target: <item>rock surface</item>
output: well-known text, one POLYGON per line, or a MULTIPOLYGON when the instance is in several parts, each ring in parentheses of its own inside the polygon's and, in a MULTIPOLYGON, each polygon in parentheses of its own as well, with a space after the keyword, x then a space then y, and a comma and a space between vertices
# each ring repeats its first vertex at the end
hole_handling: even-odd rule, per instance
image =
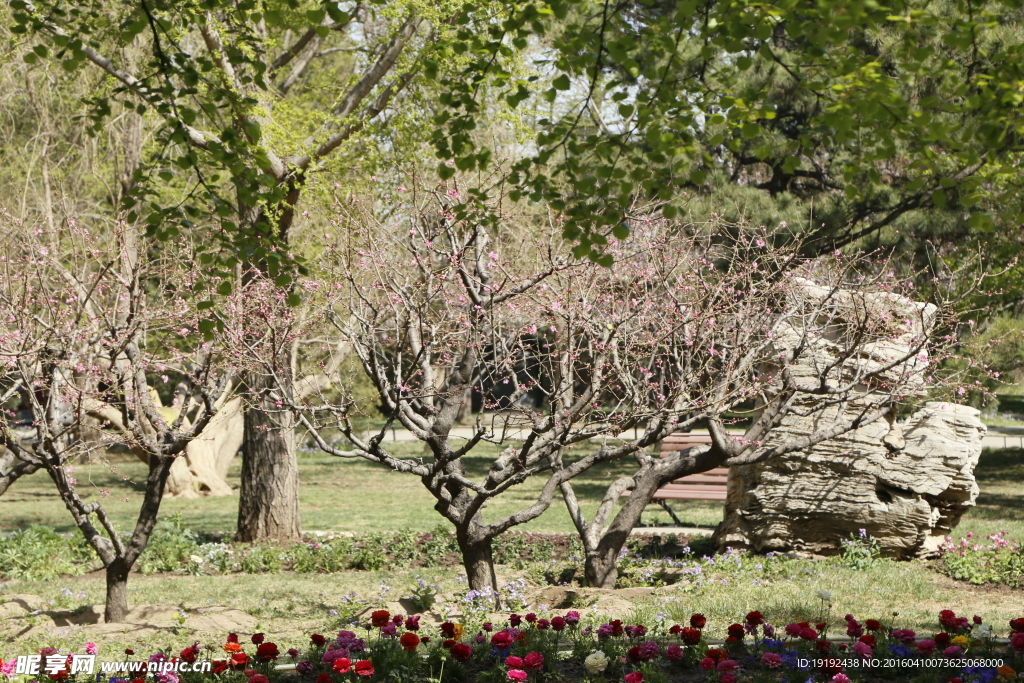
MULTIPOLYGON (((862 529, 878 540, 884 555, 903 558, 932 554, 970 506, 974 506, 979 490, 973 476, 986 430, 974 408, 946 403, 928 403, 902 425, 879 421, 809 449, 753 465, 731 468, 724 520, 714 535, 719 545, 758 551, 800 551, 823 555, 841 553, 843 540, 862 529)), ((794 418, 775 431, 773 438, 808 432, 811 427, 794 418)))

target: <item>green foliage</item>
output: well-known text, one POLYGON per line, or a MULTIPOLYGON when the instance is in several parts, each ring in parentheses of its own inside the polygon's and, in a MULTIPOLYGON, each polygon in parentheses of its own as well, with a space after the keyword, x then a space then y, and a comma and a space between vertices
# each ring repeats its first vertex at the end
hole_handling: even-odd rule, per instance
POLYGON ((236 550, 236 560, 242 572, 247 574, 274 573, 278 572, 282 569, 283 561, 283 553, 280 547, 270 543, 264 544, 256 543, 236 550))
POLYGON ((858 571, 863 571, 873 566, 880 557, 880 549, 878 540, 869 536, 863 528, 858 535, 851 534, 849 539, 842 541, 843 549, 841 560, 842 566, 858 571))
MULTIPOLYGON (((564 217, 564 236, 579 243, 575 252, 603 262, 603 245, 626 230, 622 219, 637 203, 664 202, 663 213, 672 218, 717 175, 778 198, 788 193, 802 201, 819 199, 814 215, 828 224, 810 231, 816 250, 852 243, 912 211, 957 211, 978 234, 991 232, 998 221, 1017 226, 1024 211, 1010 177, 1022 145, 1015 132, 1023 125, 1017 85, 1024 74, 1024 52, 1018 26, 1021 10, 1017 3, 994 1, 969 5, 908 0, 887 4, 828 1, 755 4, 718 0, 610 5, 594 0, 538 0, 528 3, 506 2, 460 15, 459 30, 442 48, 469 59, 461 73, 436 76, 444 89, 434 139, 441 177, 488 168, 492 151, 473 134, 487 114, 484 98, 504 99, 513 108, 531 102, 551 113, 537 122, 533 154, 515 160, 493 185, 478 185, 456 215, 470 216, 498 183, 509 183, 512 198, 547 203, 564 217), (549 46, 540 73, 525 77, 516 68, 518 56, 539 38, 549 46)), ((794 230, 807 225, 805 212, 794 230)))
POLYGON ((353 546, 351 539, 341 537, 325 541, 305 541, 294 545, 290 551, 293 571, 305 573, 331 573, 341 571, 348 568, 353 546))
POLYGON ((977 543, 972 533, 956 542, 949 538, 940 549, 942 571, 952 578, 975 584, 984 584, 988 583, 1003 584, 1016 588, 1024 587, 1024 547, 1017 543, 1004 538, 1004 532, 997 532, 986 537, 991 543, 987 546, 977 543))
POLYGON ((199 547, 196 534, 184 527, 180 513, 174 513, 158 522, 143 553, 139 558, 137 566, 140 572, 147 574, 158 572, 170 572, 183 570, 195 572, 200 565, 191 558, 198 557, 199 547))
POLYGON ((424 566, 429 567, 441 566, 448 556, 459 552, 458 544, 454 534, 446 525, 440 524, 431 531, 428 538, 421 543, 420 550, 424 566))
POLYGON ((81 575, 91 570, 94 559, 93 551, 79 533, 67 538, 47 528, 33 525, 6 538, 0 537, 0 577, 24 580, 52 580, 64 575, 81 575))

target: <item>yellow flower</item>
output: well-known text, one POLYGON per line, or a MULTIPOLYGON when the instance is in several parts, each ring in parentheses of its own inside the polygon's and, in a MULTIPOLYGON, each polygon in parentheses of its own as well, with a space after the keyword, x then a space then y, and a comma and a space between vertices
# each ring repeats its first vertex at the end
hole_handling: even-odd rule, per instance
POLYGON ((464 629, 463 625, 459 624, 454 624, 454 631, 455 635, 454 640, 461 641, 461 638, 464 633, 464 629))
POLYGON ((1013 668, 1009 666, 1004 665, 997 668, 997 673, 1001 679, 1010 681, 1013 680, 1017 672, 1013 668))
POLYGON ((952 643, 955 645, 966 648, 969 644, 969 637, 962 635, 958 635, 952 639, 952 643))

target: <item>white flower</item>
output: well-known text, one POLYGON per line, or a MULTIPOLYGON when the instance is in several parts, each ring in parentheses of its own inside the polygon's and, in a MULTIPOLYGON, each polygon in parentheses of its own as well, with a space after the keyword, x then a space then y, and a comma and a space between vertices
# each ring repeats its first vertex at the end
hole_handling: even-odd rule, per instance
POLYGON ((832 601, 832 595, 827 591, 823 590, 819 590, 817 593, 817 597, 826 602, 831 603, 832 601))
POLYGON ((193 554, 194 555, 190 555, 190 560, 196 564, 200 564, 204 562, 204 558, 201 557, 193 554))
POLYGON ((586 657, 584 664, 590 674, 597 674, 603 672, 607 667, 610 660, 602 651, 595 651, 586 657))

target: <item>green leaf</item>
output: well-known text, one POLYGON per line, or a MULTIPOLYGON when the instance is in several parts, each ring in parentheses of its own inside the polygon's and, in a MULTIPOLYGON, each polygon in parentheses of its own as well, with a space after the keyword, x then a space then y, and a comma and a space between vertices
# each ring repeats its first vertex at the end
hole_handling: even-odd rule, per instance
POLYGON ((291 293, 286 299, 287 305, 294 308, 301 304, 301 297, 296 293, 291 293))
POLYGON ((630 230, 628 226, 624 223, 620 223, 613 228, 612 232, 613 236, 617 239, 622 240, 626 239, 630 235, 630 230))
POLYGON ((563 91, 567 90, 571 87, 571 83, 569 78, 567 74, 563 74, 552 82, 552 86, 554 89, 563 91))
POLYGON ((943 190, 939 189, 933 193, 931 198, 932 202, 936 207, 941 208, 945 207, 947 203, 947 195, 943 190))
POLYGON ((213 301, 208 300, 197 303, 197 310, 204 310, 212 308, 215 305, 213 301))
MULTIPOLYGON (((230 295, 233 289, 233 285, 230 279, 225 279, 218 285, 217 290, 218 294, 225 296, 230 295)), ((208 256, 204 254, 203 256, 208 256)))
POLYGON ((275 278, 274 282, 277 287, 286 287, 292 283, 292 278, 289 274, 285 273, 275 278))
POLYGON ((446 163, 442 163, 438 165, 438 169, 437 171, 438 175, 442 180, 446 180, 452 178, 455 174, 455 168, 449 167, 446 163))

